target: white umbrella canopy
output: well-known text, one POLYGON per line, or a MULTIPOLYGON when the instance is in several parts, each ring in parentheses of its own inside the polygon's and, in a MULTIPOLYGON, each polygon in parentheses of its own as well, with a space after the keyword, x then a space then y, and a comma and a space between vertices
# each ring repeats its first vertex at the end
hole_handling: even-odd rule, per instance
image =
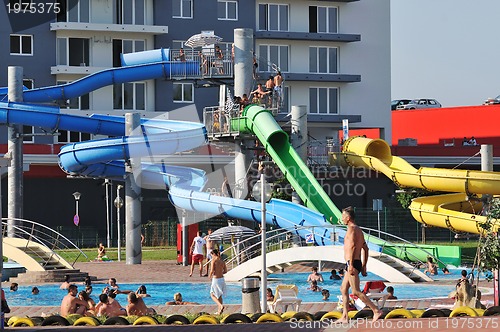
POLYGON ((236 239, 241 239, 250 237, 256 234, 255 230, 242 226, 226 226, 228 227, 223 227, 213 232, 209 235, 209 240, 219 241, 223 240, 228 241, 234 237, 236 239))
POLYGON ((186 46, 191 48, 202 47, 210 45, 219 43, 222 39, 221 37, 215 35, 207 34, 199 33, 201 34, 196 34, 190 37, 184 44, 186 46))

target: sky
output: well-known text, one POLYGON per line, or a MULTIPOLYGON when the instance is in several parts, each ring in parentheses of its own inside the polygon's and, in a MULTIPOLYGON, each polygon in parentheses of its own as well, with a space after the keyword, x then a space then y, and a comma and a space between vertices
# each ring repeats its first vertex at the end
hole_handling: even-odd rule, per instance
POLYGON ((391 99, 435 98, 445 107, 454 106, 480 105, 486 98, 500 96, 500 0, 391 0, 391 99))

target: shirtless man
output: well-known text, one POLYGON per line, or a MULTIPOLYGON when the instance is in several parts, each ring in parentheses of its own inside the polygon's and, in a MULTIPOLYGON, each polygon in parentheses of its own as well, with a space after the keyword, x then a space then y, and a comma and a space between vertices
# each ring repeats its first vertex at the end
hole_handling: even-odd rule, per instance
POLYGON ((108 282, 108 286, 111 291, 116 290, 120 289, 119 288, 118 284, 116 282, 116 278, 109 278, 108 282))
POLYGON ((316 267, 312 267, 312 272, 308 277, 307 282, 311 283, 313 281, 319 282, 323 282, 324 280, 321 274, 319 273, 318 272, 318 268, 316 267))
POLYGON ((348 322, 349 287, 352 289, 352 293, 363 301, 373 312, 373 321, 377 320, 381 317, 382 313, 360 289, 360 284, 359 273, 366 277, 366 266, 368 259, 369 250, 364 238, 363 231, 355 224, 355 215, 353 207, 347 207, 342 210, 342 220, 344 224, 348 226, 344 241, 344 257, 346 261, 346 272, 341 286, 341 290, 343 305, 343 315, 337 322, 348 322), (363 261, 361 259, 361 251, 364 250, 363 261))
POLYGON ((211 270, 210 268, 209 278, 212 278, 212 282, 210 291, 210 295, 212 299, 218 306, 218 310, 215 314, 222 314, 224 309, 223 302, 223 296, 226 291, 226 286, 224 278, 224 274, 227 273, 227 268, 225 262, 221 259, 219 249, 213 249, 211 253, 212 255, 211 270))
POLYGON ((283 78, 280 71, 278 71, 276 75, 275 77, 274 75, 274 90, 276 94, 275 97, 278 103, 282 102, 281 101, 282 93, 282 88, 283 78))
POLYGON ((174 301, 169 301, 164 304, 167 305, 189 305, 189 304, 193 305, 197 305, 200 303, 183 301, 182 295, 179 291, 178 293, 175 293, 173 297, 174 301))
MULTIPOLYGON (((70 281, 70 277, 69 275, 65 275, 64 277, 64 281, 63 282, 60 286, 60 289, 68 290, 70 285, 71 285, 69 281, 70 281)), ((12 288, 11 289, 12 291, 12 288)))
POLYGON ((126 311, 122 310, 116 310, 116 308, 112 305, 110 305, 108 295, 103 293, 99 295, 99 303, 96 305, 95 310, 97 316, 102 316, 113 317, 122 315, 126 315, 126 311))
MULTIPOLYGON (((115 292, 111 292, 107 297, 107 301, 104 306, 103 310, 107 316, 111 317, 118 316, 125 316, 126 314, 126 309, 121 306, 119 302, 115 299, 116 295, 116 293, 115 292)), ((100 299, 101 301, 101 296, 107 294, 101 294, 100 299)))
POLYGON ((261 83, 258 83, 257 85, 257 89, 251 92, 250 94, 255 96, 254 97, 252 101, 254 103, 262 103, 262 98, 266 95, 270 93, 270 91, 264 91, 264 90, 261 83))
POLYGON ((206 274, 203 276, 208 276, 209 272, 210 264, 207 263, 212 259, 211 251, 214 249, 216 243, 215 242, 213 239, 212 241, 209 237, 211 233, 212 235, 212 229, 208 229, 207 234, 204 238, 206 243, 206 254, 207 252, 206 259, 206 263, 207 268, 206 269, 206 274))
POLYGON ((61 316, 66 316, 70 314, 78 314, 85 315, 87 308, 88 303, 86 301, 82 300, 77 297, 78 289, 76 285, 70 285, 68 289, 68 294, 63 298, 60 309, 61 316))
POLYGON ((126 311, 128 316, 134 315, 141 316, 147 315, 150 314, 155 314, 154 309, 150 308, 147 308, 147 307, 142 298, 137 296, 134 292, 130 293, 129 293, 127 298, 128 300, 128 304, 126 307, 126 311))

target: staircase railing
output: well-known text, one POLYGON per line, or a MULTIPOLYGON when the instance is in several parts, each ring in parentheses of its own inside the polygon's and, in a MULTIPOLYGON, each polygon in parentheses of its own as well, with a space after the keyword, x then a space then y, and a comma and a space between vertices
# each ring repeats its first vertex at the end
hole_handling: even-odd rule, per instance
POLYGON ((62 258, 72 266, 77 262, 79 258, 83 256, 88 260, 88 256, 70 240, 60 233, 42 224, 30 220, 14 218, 2 218, 2 233, 4 238, 19 238, 27 241, 24 250, 26 253, 31 242, 41 245, 48 249, 49 253, 48 257, 43 257, 35 252, 29 252, 37 257, 43 268, 54 258, 58 259, 62 258), (64 257, 60 255, 64 253, 64 257))
MULTIPOLYGON (((317 238, 330 240, 335 245, 342 245, 343 243, 339 241, 336 235, 338 230, 346 230, 347 226, 342 225, 320 226, 297 226, 290 228, 282 228, 266 231, 266 251, 267 253, 288 248, 294 246, 307 246, 307 242, 298 235, 298 231, 303 230, 307 230, 317 238), (325 228, 330 229, 330 233, 335 238, 327 238, 323 236, 325 228), (319 228, 323 230, 321 234, 315 231, 319 228)), ((409 249, 420 251, 427 257, 432 257, 435 261, 447 265, 442 262, 430 252, 416 244, 388 233, 369 228, 361 227, 365 234, 366 241, 370 243, 370 237, 376 237, 371 234, 382 234, 398 242, 392 242, 377 238, 377 245, 382 248, 378 257, 385 256, 392 256, 384 252, 390 248, 389 252, 398 252, 400 259, 411 264, 414 267, 409 271, 408 276, 411 276, 415 270, 424 263, 412 252, 409 249), (379 241, 383 241, 381 245, 379 241)), ((227 266, 230 269, 252 258, 259 256, 261 251, 261 235, 258 234, 237 242, 221 251, 227 266)))

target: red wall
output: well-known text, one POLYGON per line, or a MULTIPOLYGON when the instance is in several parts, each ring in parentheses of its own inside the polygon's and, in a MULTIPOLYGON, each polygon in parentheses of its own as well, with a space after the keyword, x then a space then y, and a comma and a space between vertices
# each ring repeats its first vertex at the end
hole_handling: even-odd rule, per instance
POLYGON ((399 139, 410 138, 416 138, 418 145, 423 145, 427 144, 443 146, 443 141, 448 142, 455 138, 455 145, 460 145, 464 137, 470 138, 473 135, 476 139, 478 144, 495 144, 500 145, 500 105, 488 105, 484 106, 474 106, 430 109, 422 110, 404 110, 392 111, 392 145, 397 145, 399 139))

